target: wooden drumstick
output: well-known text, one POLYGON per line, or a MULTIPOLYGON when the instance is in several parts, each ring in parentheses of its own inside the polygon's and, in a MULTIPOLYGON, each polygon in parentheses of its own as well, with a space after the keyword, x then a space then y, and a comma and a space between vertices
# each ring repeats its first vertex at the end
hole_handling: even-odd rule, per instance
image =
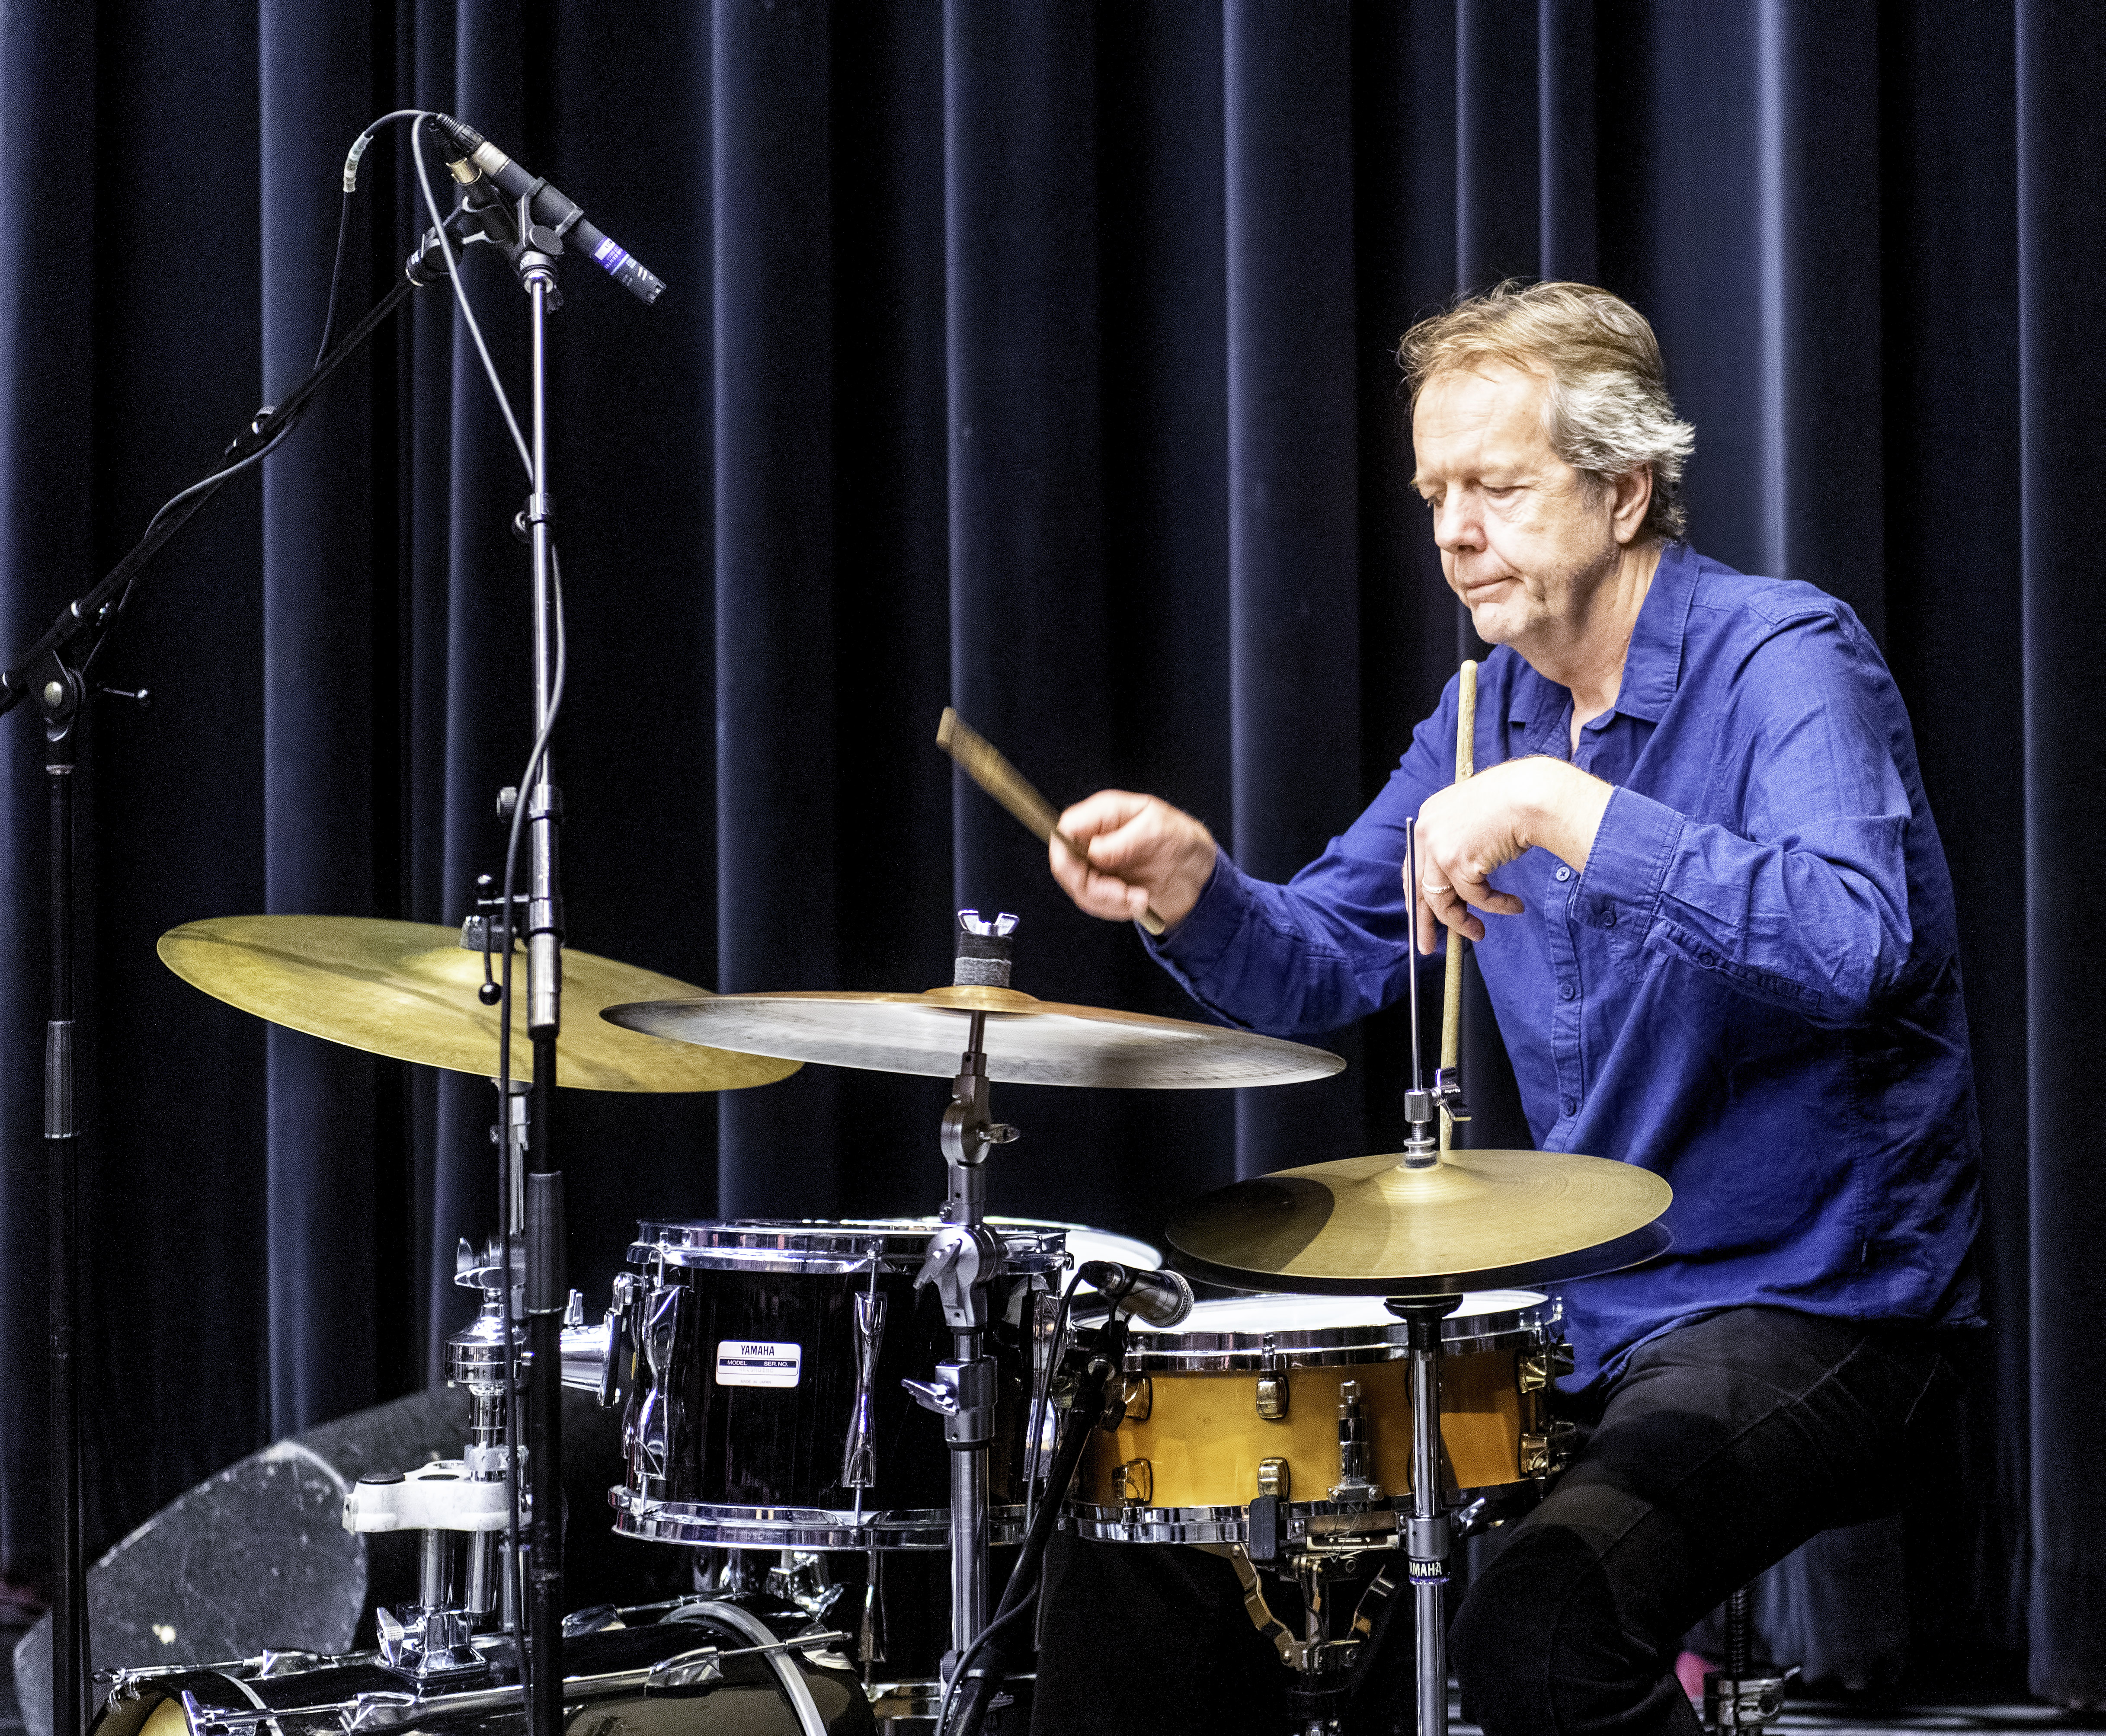
MULTIPOLYGON (((1467 942, 1460 933, 1451 929, 1447 936, 1441 1062, 1441 1067, 1452 1071, 1459 1066, 1463 957, 1467 942)), ((1460 666, 1456 754, 1456 783, 1467 780, 1474 772, 1474 726, 1477 662, 1466 659, 1460 666)), ((1440 1119, 1439 1150, 1445 1153, 1451 1148, 1453 1122, 1447 1107, 1442 1107, 1440 1119)))
MULTIPOLYGON (((1043 842, 1056 838, 1070 854, 1087 865, 1088 852, 1057 829, 1057 812, 992 745, 966 725, 952 708, 945 708, 940 720, 936 741, 984 792, 990 795, 1043 842)), ((1145 909, 1137 919, 1149 934, 1160 937, 1166 925, 1152 909, 1145 909)))

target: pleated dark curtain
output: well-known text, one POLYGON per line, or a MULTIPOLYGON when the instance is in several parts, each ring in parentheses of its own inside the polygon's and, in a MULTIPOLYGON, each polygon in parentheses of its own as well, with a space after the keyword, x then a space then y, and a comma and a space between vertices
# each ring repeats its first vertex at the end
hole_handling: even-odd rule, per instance
MULTIPOLYGON (((1700 7, 1478 0, 643 4, 109 1, 0 11, 0 164, 17 197, 0 250, 0 638, 25 646, 315 353, 348 142, 373 115, 410 103, 459 114, 569 192, 672 287, 647 310, 574 259, 555 333, 553 477, 568 596, 570 680, 558 756, 571 944, 721 988, 916 988, 945 979, 955 906, 1020 913, 1019 985, 1046 996, 1175 1013, 1186 1009, 1128 934, 1077 917, 1050 887, 1037 848, 933 749, 936 714, 951 701, 1059 799, 1109 783, 1160 791, 1206 817, 1247 867, 1288 874, 1373 792, 1467 642, 1414 499, 1392 346, 1414 314, 1511 273, 1597 280, 1651 313, 1699 445, 1689 488, 1699 547, 1846 597, 1882 638, 1910 706, 1959 889, 1987 1152, 1992 1349, 1965 1422, 1965 1464, 1918 1552, 1918 1637, 1975 1655, 2027 1653, 2037 1692, 2106 1701, 2106 1497, 2092 1469, 2099 1408, 2088 1351, 2106 1291, 2094 1058, 2106 1032, 2106 919, 2083 888, 2100 851, 2102 440, 2105 46, 2090 7, 2052 0, 1740 0, 1700 7)), ((454 923, 503 848, 491 803, 528 748, 527 568, 509 528, 525 484, 454 312, 427 289, 262 475, 234 485, 160 561, 93 673, 155 702, 97 701, 83 770, 92 1476, 99 1542, 258 1443, 422 1383, 468 1305, 450 1286, 453 1238, 492 1228, 491 1089, 263 1028, 163 972, 154 937, 206 915, 306 911, 454 923)), ((939 1193, 937 1083, 819 1071, 723 1099, 564 1095, 573 1277, 601 1294, 638 1217, 927 1210, 939 1193)), ((1026 1131, 994 1170, 997 1208, 1146 1231, 1175 1200, 1234 1176, 1392 1143, 1402 1031, 1391 1015, 1336 1039, 1354 1066, 1335 1081, 1235 1099, 1014 1089, 998 1107, 1026 1131)), ((30 1580, 46 1560, 40 1073, 46 833, 37 720, 5 723, 0 959, 0 1573, 30 1580)), ((366 159, 345 280, 353 314, 385 288, 415 224, 406 158, 392 134, 366 159)), ((506 377, 523 394, 523 299, 500 258, 464 268, 506 377)), ((1483 1005, 1472 1024, 1480 1143, 1520 1136, 1483 1005)), ((1891 1598, 1866 1577, 1804 1597, 1891 1598)))

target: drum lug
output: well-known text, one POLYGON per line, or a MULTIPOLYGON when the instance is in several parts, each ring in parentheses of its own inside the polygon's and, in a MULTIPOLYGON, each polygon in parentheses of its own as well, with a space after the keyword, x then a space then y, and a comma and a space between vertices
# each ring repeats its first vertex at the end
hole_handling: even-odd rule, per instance
POLYGON ((668 1475, 671 1432, 670 1389, 685 1290, 678 1284, 657 1286, 646 1295, 642 1310, 641 1349, 653 1378, 651 1388, 634 1420, 632 1439, 641 1462, 635 1469, 646 1479, 663 1479, 668 1475))
POLYGON ((863 1490, 874 1487, 876 1480, 873 1428, 873 1399, 877 1359, 884 1334, 887 1302, 883 1292, 874 1291, 858 1293, 853 1299, 856 1359, 856 1378, 849 1428, 845 1443, 841 1487, 863 1490))
POLYGON ((1289 1407, 1289 1381, 1288 1371, 1283 1371, 1261 1373, 1257 1377, 1256 1393, 1256 1413, 1261 1419, 1269 1421, 1279 1421, 1286 1419, 1289 1407))
POLYGON ((1568 1343, 1553 1342, 1521 1354, 1517 1366, 1517 1385, 1523 1394, 1545 1390, 1557 1377, 1572 1373, 1575 1366, 1573 1347, 1568 1343))
POLYGON ((1147 1421, 1152 1411, 1152 1378, 1145 1375, 1125 1377, 1122 1399, 1122 1421, 1128 1422, 1137 1423, 1147 1421))
POLYGON ((1122 1463, 1114 1470, 1114 1484, 1118 1498, 1122 1505, 1129 1506, 1145 1506, 1150 1503, 1153 1493, 1152 1463, 1145 1457, 1122 1463))
POLYGON ((1268 1457, 1260 1460, 1257 1470, 1257 1485, 1261 1497, 1281 1501, 1291 1499, 1291 1471, 1288 1461, 1280 1457, 1268 1457))
POLYGON ((1552 1421, 1543 1433, 1524 1432, 1520 1439, 1520 1470, 1524 1477, 1543 1478, 1555 1475, 1563 1469, 1576 1434, 1575 1425, 1567 1421, 1552 1421))
POLYGON ((1381 1487, 1367 1478, 1369 1461, 1360 1385, 1356 1380, 1346 1380, 1341 1385, 1338 1416, 1339 1482, 1329 1491, 1332 1501, 1358 1506, 1382 1499, 1381 1487))

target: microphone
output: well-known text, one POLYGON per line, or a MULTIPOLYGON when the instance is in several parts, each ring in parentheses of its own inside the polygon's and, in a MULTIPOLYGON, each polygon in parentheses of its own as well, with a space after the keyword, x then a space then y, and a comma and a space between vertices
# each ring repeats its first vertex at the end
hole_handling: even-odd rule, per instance
POLYGON ((473 129, 441 113, 432 116, 432 123, 456 154, 453 162, 468 162, 512 199, 528 199, 532 217, 561 235, 573 235, 596 263, 647 304, 654 303, 665 288, 664 283, 585 218, 580 206, 545 181, 531 175, 473 129))
POLYGON ((1132 1268, 1108 1261, 1093 1260, 1082 1263, 1078 1276, 1100 1293, 1118 1310, 1160 1331, 1181 1324, 1190 1313, 1194 1301, 1190 1285, 1181 1273, 1164 1269, 1149 1270, 1132 1268))

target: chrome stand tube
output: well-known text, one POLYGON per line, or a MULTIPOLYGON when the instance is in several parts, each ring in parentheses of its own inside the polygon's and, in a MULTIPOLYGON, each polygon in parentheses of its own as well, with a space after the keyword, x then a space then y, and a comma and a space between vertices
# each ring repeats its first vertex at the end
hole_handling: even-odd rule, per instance
MULTIPOLYGON (((952 1680, 966 1650, 987 1626, 991 1533, 989 1452, 993 1438, 997 1382, 996 1362, 985 1353, 992 1284, 1000 1266, 999 1246, 985 1227, 986 1161, 992 1147, 1014 1140, 1017 1130, 994 1121, 989 1114, 984 1012, 974 1012, 939 1134, 949 1178, 943 1224, 931 1240, 916 1286, 934 1285, 953 1337, 954 1357, 938 1365, 932 1381, 905 1383, 918 1403, 942 1416, 950 1459, 950 1537, 952 1648, 942 1663, 944 1680, 952 1680)), ((955 981, 965 986, 1006 987, 1009 973, 1009 940, 1016 920, 1007 914, 986 923, 970 911, 960 912, 955 981)))
POLYGON ((1443 1500, 1440 1425, 1441 1396, 1441 1321, 1462 1303, 1459 1295, 1390 1300, 1385 1305, 1407 1323, 1413 1410, 1412 1483, 1405 1539, 1409 1576, 1413 1588, 1418 1736, 1447 1736, 1447 1676, 1443 1590, 1447 1582, 1452 1535, 1443 1500))
MULTIPOLYGON (((988 1563, 991 1537, 988 1507, 988 1441, 953 1442, 950 1456, 950 1541, 953 1647, 961 1654, 987 1624, 988 1563)), ((981 1365, 982 1334, 976 1331, 956 1335, 956 1355, 962 1371, 981 1365)))

